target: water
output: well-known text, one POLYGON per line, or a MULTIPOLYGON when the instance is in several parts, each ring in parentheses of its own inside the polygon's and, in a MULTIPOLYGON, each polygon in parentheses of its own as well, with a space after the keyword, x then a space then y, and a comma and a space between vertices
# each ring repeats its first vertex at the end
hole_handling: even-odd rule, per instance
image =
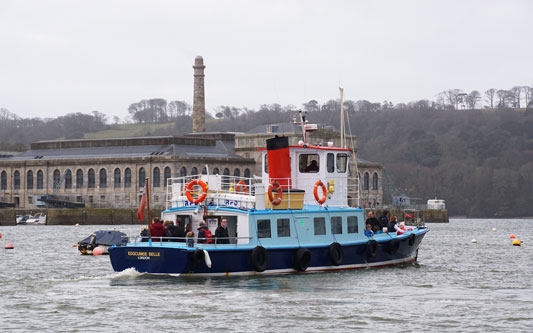
MULTIPOLYGON (((0 227, 3 237, 0 242, 0 330, 7 332, 37 331, 42 332, 71 332, 192 331, 344 331, 358 329, 368 330, 415 331, 533 331, 533 220, 488 220, 456 219, 447 224, 432 224, 420 248, 418 263, 403 267, 295 275, 215 278, 152 276, 131 271, 116 273, 112 270, 108 256, 81 256, 72 245, 96 230, 110 228, 105 226, 32 226, 0 227), (511 246, 510 233, 525 243, 520 247, 511 246), (3 250, 7 241, 15 244, 15 250, 3 250)), ((129 234, 137 233, 141 226, 118 226, 120 230, 129 234)))

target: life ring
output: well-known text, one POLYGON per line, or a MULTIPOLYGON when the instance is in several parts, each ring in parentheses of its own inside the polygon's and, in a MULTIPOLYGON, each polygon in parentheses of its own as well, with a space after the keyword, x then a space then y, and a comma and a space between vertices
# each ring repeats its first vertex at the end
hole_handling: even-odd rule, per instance
POLYGON ((415 242, 416 237, 415 234, 410 234, 408 238, 408 242, 410 246, 413 246, 415 242))
POLYGON ((268 266, 268 254, 265 248, 261 246, 256 246, 252 251, 251 256, 251 260, 253 268, 258 272, 263 272, 268 266))
POLYGON ((334 242, 329 245, 328 251, 328 255, 331 261, 335 266, 339 266, 343 261, 343 252, 342 247, 338 242, 334 242))
POLYGON ((327 194, 326 187, 321 180, 319 180, 315 183, 314 188, 314 196, 316 201, 321 205, 325 202, 327 198, 327 194), (318 187, 322 187, 322 190, 323 194, 322 198, 319 198, 318 193, 318 187))
POLYGON ((199 179, 195 179, 188 183, 186 187, 186 196, 188 200, 192 203, 197 204, 201 202, 206 199, 207 193, 207 187, 206 183, 199 179), (194 199, 191 193, 192 188, 196 185, 197 185, 201 186, 202 190, 202 194, 198 198, 194 199))
POLYGON ((302 272, 306 270, 308 267, 310 263, 311 259, 311 251, 306 248, 299 248, 296 252, 295 256, 294 257, 294 268, 298 271, 302 272))
POLYGON ((378 244, 376 240, 369 240, 367 244, 366 251, 365 253, 367 258, 374 258, 377 256, 378 248, 378 244))
POLYGON ((237 184, 235 188, 235 192, 237 193, 241 193, 246 194, 248 193, 248 187, 245 181, 244 180, 240 180, 237 184), (241 185, 243 188, 243 190, 241 190, 241 185))
POLYGON ((398 250, 400 245, 400 241, 396 238, 395 238, 388 242, 386 251, 390 254, 395 254, 398 250))
POLYGON ((282 199, 282 189, 280 185, 277 181, 273 181, 269 186, 268 191, 268 195, 270 202, 274 205, 278 205, 281 203, 282 199), (274 199, 272 191, 275 190, 276 190, 278 194, 278 198, 274 200, 274 199))

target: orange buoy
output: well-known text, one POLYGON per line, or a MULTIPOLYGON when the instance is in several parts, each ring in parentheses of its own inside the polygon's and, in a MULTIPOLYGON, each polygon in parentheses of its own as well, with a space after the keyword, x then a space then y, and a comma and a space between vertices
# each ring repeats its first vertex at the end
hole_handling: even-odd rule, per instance
POLYGON ((8 243, 5 245, 5 249, 14 249, 14 245, 12 243, 8 243))
POLYGON ((2 233, 0 233, 0 240, 2 237, 2 233))
POLYGON ((93 256, 103 255, 103 251, 102 247, 98 246, 99 247, 94 248, 92 252, 93 256))
POLYGON ((510 239, 514 239, 515 237, 515 235, 510 235, 510 239))

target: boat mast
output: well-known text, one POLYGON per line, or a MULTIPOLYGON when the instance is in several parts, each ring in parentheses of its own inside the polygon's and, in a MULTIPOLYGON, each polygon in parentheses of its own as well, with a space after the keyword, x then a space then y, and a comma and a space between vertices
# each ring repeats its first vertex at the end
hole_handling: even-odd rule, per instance
POLYGON ((343 88, 339 87, 340 93, 340 146, 343 148, 345 148, 344 139, 344 121, 343 102, 343 88))
POLYGON ((151 221, 150 206, 150 202, 149 187, 150 189, 149 182, 149 178, 146 178, 145 181, 146 191, 147 209, 147 220, 148 228, 149 240, 151 243, 151 221))

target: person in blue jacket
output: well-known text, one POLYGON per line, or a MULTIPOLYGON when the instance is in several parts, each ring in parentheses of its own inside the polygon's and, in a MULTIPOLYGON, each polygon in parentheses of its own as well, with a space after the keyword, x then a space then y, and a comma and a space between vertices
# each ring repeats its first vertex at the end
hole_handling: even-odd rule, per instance
POLYGON ((368 224, 366 225, 365 236, 370 237, 371 237, 375 234, 374 233, 372 230, 372 225, 370 224, 368 224))

